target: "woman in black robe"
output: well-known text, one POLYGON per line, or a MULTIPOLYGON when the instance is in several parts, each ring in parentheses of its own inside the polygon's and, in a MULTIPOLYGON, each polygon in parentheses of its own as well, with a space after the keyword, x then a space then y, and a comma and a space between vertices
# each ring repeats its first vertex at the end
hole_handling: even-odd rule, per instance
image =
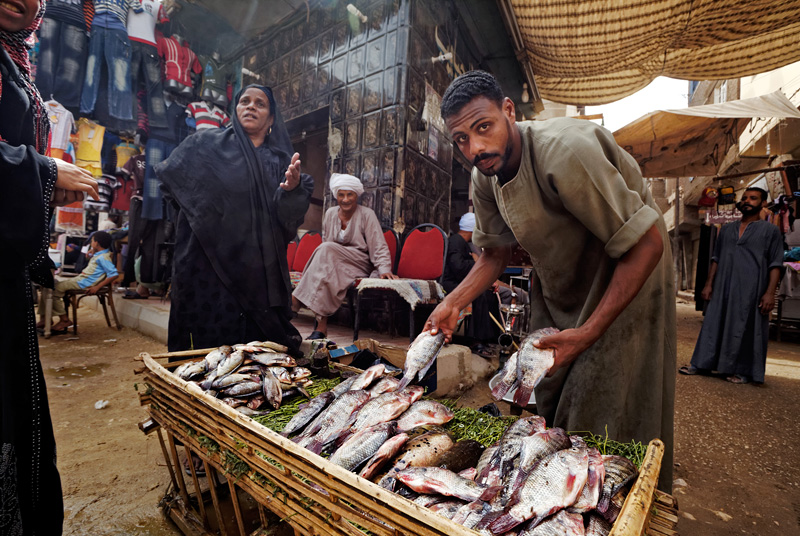
POLYGON ((45 384, 39 357, 30 280, 53 287, 53 278, 48 265, 50 205, 71 203, 87 192, 97 199, 96 183, 88 173, 70 164, 43 156, 47 146, 49 124, 41 97, 31 80, 26 41, 40 24, 45 6, 37 0, 25 0, 19 4, 0 6, 0 174, 3 190, 0 200, 0 238, 4 251, 3 261, 0 265, 0 280, 3 286, 0 303, 0 534, 5 536, 62 534, 63 506, 60 479, 56 466, 55 444, 45 384))
POLYGON ((313 178, 300 172, 299 154, 294 152, 269 87, 250 85, 238 94, 232 128, 203 130, 187 138, 156 170, 165 192, 177 210, 168 345, 170 352, 260 340, 270 340, 297 349, 302 338, 291 323, 291 288, 288 273, 286 249, 304 218, 313 188, 313 178))

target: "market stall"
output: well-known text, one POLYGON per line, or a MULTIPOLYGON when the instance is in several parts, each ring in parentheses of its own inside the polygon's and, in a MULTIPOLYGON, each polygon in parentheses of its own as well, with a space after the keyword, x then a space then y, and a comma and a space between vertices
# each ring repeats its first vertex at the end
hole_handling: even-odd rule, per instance
MULTIPOLYGON (((198 374, 192 382, 181 379, 189 367, 196 366, 217 348, 151 356, 142 353, 144 383, 139 386, 142 403, 149 406, 150 419, 141 425, 146 434, 157 432, 173 486, 164 499, 164 510, 185 534, 257 534, 281 520, 287 522, 296 534, 335 534, 359 536, 363 534, 463 535, 476 533, 447 518, 444 506, 425 507, 421 495, 401 486, 404 497, 387 489, 385 477, 371 481, 347 470, 335 453, 327 459, 302 446, 303 431, 292 440, 277 433, 288 435, 287 418, 298 411, 302 396, 285 398, 282 408, 294 408, 287 412, 275 410, 248 417, 230 405, 231 401, 214 389, 198 374), (201 466, 208 478, 202 478, 195 463, 182 462, 194 457, 203 462, 201 466)), ((617 497, 621 508, 610 535, 674 534, 677 504, 672 497, 655 490, 664 446, 657 438, 646 447, 639 445, 639 469, 633 477, 630 491, 617 497)), ((499 442, 514 423, 534 422, 538 418, 492 417, 469 408, 458 408, 451 401, 419 401, 453 409, 438 427, 427 427, 420 437, 433 435, 452 445, 467 441, 482 443, 484 448, 499 442)), ((311 377, 306 393, 315 400, 347 382, 362 382, 364 388, 377 389, 381 375, 390 383, 391 373, 373 374, 365 372, 330 361, 331 378, 311 377)), ((404 350, 367 341, 357 341, 359 348, 368 348, 389 361, 396 361, 404 350)), ((602 438, 585 437, 586 444, 602 446, 602 438)), ((458 506, 481 503, 463 498, 458 506)))

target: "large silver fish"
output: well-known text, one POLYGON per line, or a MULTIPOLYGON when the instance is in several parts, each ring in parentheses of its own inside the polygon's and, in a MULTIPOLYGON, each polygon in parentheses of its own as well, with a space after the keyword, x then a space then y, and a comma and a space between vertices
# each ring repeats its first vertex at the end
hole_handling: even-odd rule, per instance
POLYGON ((561 450, 540 461, 528 477, 514 494, 506 510, 495 519, 489 521, 488 528, 495 534, 503 534, 529 519, 533 519, 532 526, 536 525, 548 516, 557 511, 573 504, 576 500, 586 482, 588 467, 588 454, 586 449, 573 448, 561 450))
POLYGON ((326 407, 335 399, 335 395, 329 391, 325 391, 307 403, 307 405, 298 411, 286 425, 281 433, 285 437, 300 430, 320 413, 326 407))
POLYGON ((440 330, 436 335, 432 335, 427 331, 422 331, 411 344, 407 352, 404 368, 404 373, 398 388, 401 389, 405 387, 414 380, 415 376, 418 376, 418 380, 422 380, 427 372, 429 370, 444 344, 445 338, 444 333, 440 330))
POLYGON ((212 389, 217 390, 222 390, 241 382, 246 381, 253 381, 258 379, 258 375, 242 374, 238 372, 235 372, 215 380, 212 385, 212 389))
POLYGON ((363 390, 351 390, 341 396, 328 406, 309 427, 310 431, 300 435, 305 436, 298 443, 316 454, 320 453, 325 446, 334 441, 342 434, 347 431, 355 419, 357 412, 369 399, 369 393, 363 390))
POLYGON ((402 432, 407 431, 420 426, 445 424, 454 418, 454 413, 441 403, 431 400, 419 400, 411 405, 398 419, 398 431, 402 432))
POLYGON ((352 376, 352 377, 345 379, 335 386, 331 391, 337 398, 343 394, 350 390, 350 388, 355 381, 358 376, 352 376))
POLYGON ((534 388, 548 372, 554 363, 555 351, 551 348, 538 348, 534 346, 533 342, 543 337, 555 334, 560 331, 555 328, 545 328, 533 332, 521 342, 517 360, 517 376, 515 384, 517 389, 514 396, 514 404, 521 406, 527 405, 534 388))
POLYGON ((603 486, 602 494, 597 507, 598 511, 605 512, 612 497, 618 493, 623 487, 638 476, 638 471, 633 463, 625 457, 613 455, 603 455, 603 463, 605 470, 605 476, 603 486))
POLYGON ((362 478, 370 480, 375 476, 388 461, 395 457, 402 447, 409 439, 408 435, 403 432, 390 438, 384 442, 364 467, 359 474, 362 478))
POLYGON ((295 359, 287 354, 268 352, 263 352, 261 353, 256 353, 246 356, 250 359, 258 363, 269 367, 273 366, 288 367, 295 367, 296 363, 295 359))
POLYGON ((206 363, 206 369, 210 371, 216 368, 223 359, 232 353, 233 349, 229 346, 225 345, 213 350, 206 355, 204 359, 206 363))
POLYGON ((437 494, 460 498, 466 501, 489 500, 500 490, 473 481, 463 477, 452 471, 438 467, 411 467, 400 471, 395 475, 398 480, 416 492, 426 494, 437 494))
POLYGON ((368 368, 356 378, 350 387, 350 390, 365 390, 372 385, 375 380, 383 375, 385 371, 385 366, 381 362, 368 368))
POLYGON ((329 461, 346 469, 352 471, 371 458, 379 449, 394 433, 397 425, 393 422, 384 422, 364 429, 354 434, 337 449, 330 457, 329 461))
POLYGON ((401 391, 389 392, 372 399, 361 408, 351 430, 357 432, 377 424, 394 420, 404 412, 424 394, 424 388, 417 386, 411 386, 401 391))
POLYGON ((387 376, 379 380, 374 386, 369 389, 370 394, 373 399, 385 393, 390 392, 397 391, 400 382, 398 379, 391 376, 387 376))
POLYGON ((265 350, 271 350, 280 353, 285 353, 288 351, 288 347, 271 341, 253 341, 246 344, 246 346, 250 347, 254 347, 265 350))
POLYGON ((517 375, 517 364, 518 352, 514 352, 508 359, 503 369, 501 378, 500 380, 491 391, 492 396, 498 401, 502 399, 514 385, 516 383, 517 375))
POLYGON ((522 447, 522 443, 523 439, 544 430, 546 426, 544 418, 533 414, 532 416, 518 419, 507 428, 500 440, 500 447, 495 455, 499 460, 501 471, 505 474, 509 473, 512 462, 519 454, 522 447))
POLYGON ((392 467, 383 478, 379 481, 379 485, 387 489, 394 490, 397 482, 396 473, 410 467, 421 467, 434 466, 438 460, 454 443, 449 434, 445 431, 434 430, 420 435, 408 441, 403 448, 400 454, 394 461, 392 467))
POLYGON ((583 517, 580 515, 562 510, 551 516, 532 528, 527 528, 519 533, 519 536, 585 536, 583 517))
POLYGON ((283 393, 280 381, 270 372, 266 372, 261 375, 262 381, 262 391, 263 395, 269 403, 275 409, 279 409, 283 399, 283 393))
POLYGON ((605 476, 605 469, 602 456, 597 448, 588 448, 588 466, 587 481, 575 504, 568 508, 568 511, 575 513, 582 514, 593 510, 597 507, 603 487, 605 476))
POLYGON ((530 472, 538 461, 557 451, 570 448, 571 444, 570 438, 564 430, 556 427, 539 432, 522 439, 520 451, 520 456, 519 471, 517 479, 514 484, 515 487, 520 485, 530 472))

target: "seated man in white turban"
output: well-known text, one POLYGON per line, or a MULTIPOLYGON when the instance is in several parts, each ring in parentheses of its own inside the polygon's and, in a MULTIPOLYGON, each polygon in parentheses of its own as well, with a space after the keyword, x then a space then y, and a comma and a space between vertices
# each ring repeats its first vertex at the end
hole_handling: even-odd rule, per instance
POLYGON ((358 278, 379 276, 385 279, 397 279, 392 273, 390 252, 385 240, 379 221, 373 210, 358 204, 358 198, 364 191, 361 180, 351 175, 333 173, 330 180, 330 187, 338 205, 327 210, 323 218, 322 231, 323 242, 313 253, 306 266, 301 279, 292 296, 292 309, 296 312, 303 306, 311 310, 316 316, 316 330, 307 338, 318 339, 327 337, 327 319, 342 305, 348 287, 358 278))

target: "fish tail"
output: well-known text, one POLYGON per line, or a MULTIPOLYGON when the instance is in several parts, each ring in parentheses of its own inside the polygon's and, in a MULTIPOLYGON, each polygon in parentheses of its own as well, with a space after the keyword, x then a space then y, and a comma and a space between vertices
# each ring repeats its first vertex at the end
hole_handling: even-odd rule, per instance
POLYGON ((527 405, 533 390, 533 388, 524 384, 520 382, 520 384, 514 396, 514 404, 523 407, 527 405))
POLYGON ((500 381, 495 386, 491 391, 491 393, 494 399, 499 401, 507 394, 510 389, 510 385, 500 381))
POLYGON ((322 452, 324 445, 322 442, 317 439, 313 439, 305 448, 318 455, 322 452))
POLYGON ((598 503, 597 508, 598 512, 604 513, 608 510, 610 498, 604 491, 598 503))
POLYGON ((479 531, 487 527, 503 515, 503 510, 495 512, 490 512, 483 516, 482 518, 474 527, 475 531, 479 531))
POLYGON ((515 518, 509 513, 505 513, 499 512, 497 518, 488 525, 489 530, 494 534, 502 534, 510 530, 521 522, 515 518))
POLYGON ((413 374, 411 375, 405 374, 401 380, 398 386, 397 391, 399 391, 403 389, 410 384, 414 376, 413 374))

